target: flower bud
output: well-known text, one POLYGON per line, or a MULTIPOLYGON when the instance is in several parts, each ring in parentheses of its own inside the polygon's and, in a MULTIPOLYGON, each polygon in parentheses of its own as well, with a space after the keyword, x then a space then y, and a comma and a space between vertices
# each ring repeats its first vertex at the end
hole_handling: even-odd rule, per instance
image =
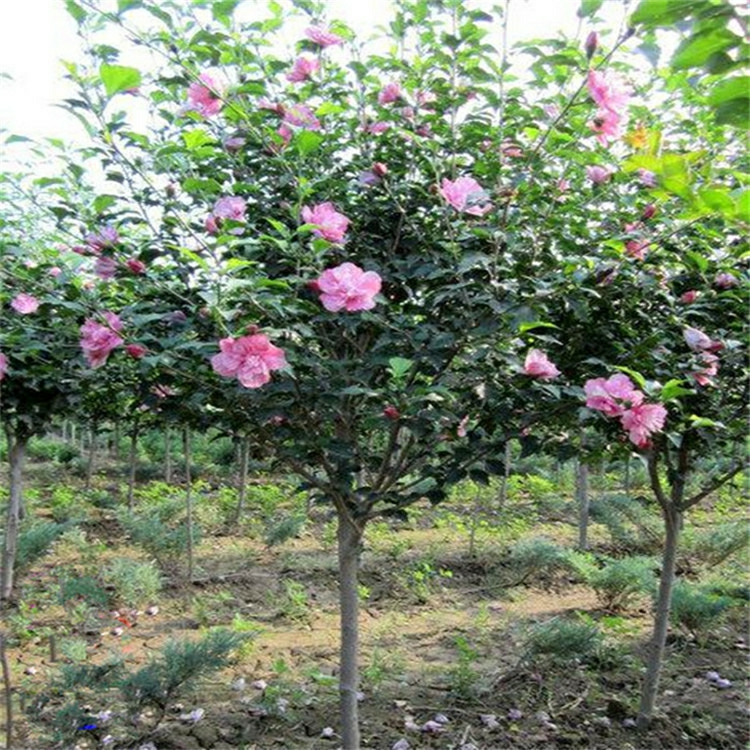
POLYGON ((399 419, 401 415, 397 408, 391 405, 387 405, 383 410, 383 416, 389 419, 394 421, 399 419))
POLYGON ((139 359, 143 357, 147 352, 146 347, 140 344, 135 343, 133 344, 128 344, 125 348, 128 355, 135 359, 139 359))
POLYGON ((654 217, 657 211, 655 204, 648 204, 644 209, 642 215, 642 220, 646 221, 654 217))
POLYGON ((599 45, 599 41, 597 33, 593 31, 589 33, 586 39, 584 47, 587 58, 587 60, 591 60, 599 45))

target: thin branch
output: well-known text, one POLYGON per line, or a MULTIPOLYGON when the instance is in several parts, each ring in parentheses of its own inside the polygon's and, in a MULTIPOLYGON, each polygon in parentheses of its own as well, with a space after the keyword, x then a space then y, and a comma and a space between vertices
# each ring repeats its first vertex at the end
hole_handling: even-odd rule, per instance
POLYGON ((683 511, 697 504, 706 497, 730 480, 745 468, 745 462, 741 461, 737 463, 727 472, 713 481, 689 499, 680 505, 680 510, 683 511))

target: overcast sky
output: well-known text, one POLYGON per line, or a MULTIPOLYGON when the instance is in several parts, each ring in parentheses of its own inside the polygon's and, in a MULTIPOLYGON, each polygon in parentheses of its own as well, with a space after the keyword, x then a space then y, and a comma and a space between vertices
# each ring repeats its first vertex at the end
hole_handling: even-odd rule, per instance
MULTIPOLYGON (((37 139, 52 136, 66 139, 80 137, 80 127, 73 117, 53 105, 67 95, 60 60, 75 60, 81 57, 74 23, 65 10, 63 0, 0 0, 2 16, 0 27, 0 73, 9 74, 13 80, 0 79, 0 128, 37 139)), ((570 36, 575 35, 578 25, 576 13, 581 0, 510 0, 509 41, 555 36, 559 30, 570 36)), ((329 17, 342 19, 358 32, 367 35, 374 26, 389 19, 390 0, 370 0, 363 2, 348 0, 328 0, 329 17)), ((618 26, 625 9, 625 0, 607 0, 600 14, 610 28, 618 26)), ((476 0, 475 5, 489 8, 494 4, 492 0, 476 0)), ((583 34, 590 30, 584 26, 583 34)))

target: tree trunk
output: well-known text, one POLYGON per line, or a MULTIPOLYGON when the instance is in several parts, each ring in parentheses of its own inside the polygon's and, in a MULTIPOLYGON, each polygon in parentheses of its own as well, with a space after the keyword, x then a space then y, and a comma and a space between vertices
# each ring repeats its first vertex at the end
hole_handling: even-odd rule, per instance
POLYGON ((0 585, 0 599, 10 599, 13 589, 17 546, 19 531, 19 516, 22 503, 22 488, 23 468, 28 437, 13 436, 8 432, 8 452, 10 471, 10 495, 8 505, 4 545, 2 559, 2 571, 0 585))
POLYGON ((113 442, 111 454, 115 461, 119 461, 120 457, 120 437, 121 439, 120 421, 116 419, 114 423, 113 436, 113 442))
POLYGON ((631 488, 631 457, 632 456, 628 455, 625 460, 624 475, 624 487, 623 487, 625 495, 628 497, 630 496, 631 488))
POLYGON ((164 479, 166 483, 171 483, 173 476, 172 454, 171 445, 171 428, 167 426, 164 433, 165 455, 165 466, 164 479))
POLYGON ((239 468, 238 491, 238 500, 235 518, 235 525, 239 524, 244 513, 246 497, 248 468, 249 456, 249 439, 242 436, 239 448, 239 468))
POLYGON ((666 536, 662 559, 662 565, 655 617, 654 629, 650 646, 637 721, 637 729, 644 730, 650 725, 655 705, 668 628, 678 544, 682 525, 682 513, 674 508, 662 509, 666 528, 666 536))
POLYGON ((134 492, 136 479, 137 461, 137 452, 138 430, 135 426, 131 435, 129 455, 129 467, 128 494, 127 498, 128 502, 128 508, 131 512, 134 508, 134 492))
POLYGON ((340 648, 340 677, 339 681, 342 741, 342 750, 360 750, 360 741, 358 707, 359 674, 358 661, 358 612, 359 608, 358 577, 362 536, 363 529, 357 526, 345 508, 338 507, 338 547, 341 639, 340 648))
POLYGON ((13 724, 13 713, 12 690, 11 676, 6 647, 6 637, 4 633, 0 633, 0 663, 2 667, 2 671, 4 687, 5 709, 5 725, 6 741, 5 746, 6 750, 11 750, 12 746, 13 724))
POLYGON ((576 486, 575 493, 579 511, 578 534, 578 549, 584 550, 588 549, 587 531, 588 533, 589 511, 590 502, 588 489, 589 471, 588 464, 579 460, 576 467, 576 486))
POLYGON ((500 492, 498 499, 498 503, 501 508, 505 505, 507 498, 507 485, 510 474, 512 453, 510 441, 505 442, 503 474, 501 478, 500 492))
POLYGON ((183 429, 183 443, 185 466, 186 494, 185 496, 186 506, 187 542, 188 580, 192 585, 194 577, 193 542, 193 514, 192 491, 191 466, 191 451, 190 432, 188 428, 183 429))
POLYGON ((96 446, 97 430, 95 425, 92 425, 90 432, 90 437, 88 459, 86 468, 85 487, 87 491, 91 489, 91 483, 95 459, 96 446))

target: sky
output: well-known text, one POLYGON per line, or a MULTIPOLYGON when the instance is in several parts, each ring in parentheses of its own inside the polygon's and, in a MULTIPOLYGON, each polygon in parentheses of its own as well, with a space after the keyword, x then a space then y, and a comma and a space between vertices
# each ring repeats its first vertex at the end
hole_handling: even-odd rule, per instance
MULTIPOLYGON (((0 28, 0 75, 7 74, 13 79, 0 78, 0 129, 39 140, 48 137, 77 140, 82 138, 81 127, 73 117, 55 105, 70 93, 61 60, 81 60, 75 24, 66 12, 63 0, 1 0, 3 7, 0 28)), ((509 44, 522 39, 552 37, 560 31, 571 37, 576 34, 579 20, 576 13, 581 0, 511 0, 509 15, 509 44)), ((370 0, 366 3, 349 0, 328 0, 329 18, 341 18, 360 34, 367 35, 377 24, 386 22, 391 0, 370 0)), ((627 6, 626 0, 608 0, 598 15, 605 20, 604 27, 617 28, 627 6)), ((492 0, 476 0, 475 5, 488 8, 494 4, 492 0)), ((590 30, 585 24, 580 32, 585 35, 590 30)))

